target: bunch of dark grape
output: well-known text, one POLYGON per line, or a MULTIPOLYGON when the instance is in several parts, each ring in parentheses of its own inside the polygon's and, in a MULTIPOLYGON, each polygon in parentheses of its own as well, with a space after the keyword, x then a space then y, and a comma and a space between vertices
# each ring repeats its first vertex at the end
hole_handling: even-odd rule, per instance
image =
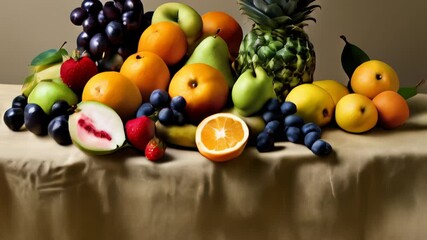
POLYGON ((159 89, 155 89, 151 94, 148 102, 143 103, 138 109, 137 112, 136 117, 145 116, 152 116, 162 124, 166 126, 173 125, 183 125, 186 119, 185 114, 186 100, 181 96, 176 96, 171 99, 169 95, 166 91, 159 89))
POLYGON ((317 124, 310 122, 305 123, 303 119, 300 116, 296 115, 297 111, 297 107, 294 103, 287 101, 280 104, 277 99, 273 98, 267 102, 263 108, 263 112, 262 116, 266 124, 264 130, 258 134, 256 141, 256 146, 259 152, 273 151, 275 142, 280 141, 287 141, 299 144, 303 144, 315 154, 321 156, 328 155, 332 150, 332 146, 321 138, 322 129, 317 124))
POLYGON ((141 0, 121 0, 107 1, 103 4, 100 0, 84 0, 80 6, 71 11, 70 15, 70 19, 73 24, 77 26, 82 26, 83 30, 77 37, 77 49, 82 52, 86 51, 90 56, 98 65, 99 71, 118 70, 125 59, 130 55, 137 51, 139 39, 143 31, 150 25, 153 12, 149 11, 144 13, 144 8, 141 0))
POLYGON ((73 107, 63 100, 56 101, 52 106, 49 114, 46 114, 39 105, 32 103, 27 103, 27 98, 23 95, 18 95, 13 99, 11 107, 4 112, 3 120, 8 128, 13 131, 20 131, 23 126, 29 131, 38 136, 43 136, 48 135, 54 139, 59 145, 69 145, 72 143, 68 126, 68 117, 73 111, 73 107))

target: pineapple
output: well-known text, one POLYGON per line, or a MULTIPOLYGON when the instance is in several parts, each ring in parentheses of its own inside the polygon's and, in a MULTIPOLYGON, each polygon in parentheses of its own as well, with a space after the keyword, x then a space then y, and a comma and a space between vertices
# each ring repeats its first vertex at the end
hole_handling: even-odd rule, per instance
POLYGON ((238 0, 242 13, 247 16, 255 23, 252 29, 244 38, 240 46, 239 53, 233 64, 234 70, 238 76, 249 69, 253 69, 257 66, 262 66, 265 71, 273 78, 273 83, 274 89, 279 101, 283 102, 291 89, 300 84, 312 82, 315 68, 315 54, 313 46, 303 28, 306 25, 305 20, 316 20, 310 16, 312 11, 321 6, 312 4, 316 0, 238 0))

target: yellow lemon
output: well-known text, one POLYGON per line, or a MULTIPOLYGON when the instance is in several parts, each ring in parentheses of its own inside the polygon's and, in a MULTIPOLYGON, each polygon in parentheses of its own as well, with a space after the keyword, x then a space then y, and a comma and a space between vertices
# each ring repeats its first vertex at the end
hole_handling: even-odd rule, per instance
POLYGON ((296 114, 303 118, 305 122, 313 122, 320 126, 324 126, 328 124, 331 120, 334 113, 335 103, 331 96, 327 91, 320 87, 316 85, 309 83, 305 83, 307 84, 302 84, 292 89, 286 97, 285 101, 289 101, 294 103, 297 107, 297 112, 296 114))
POLYGON ((337 104, 340 99, 344 96, 350 93, 347 87, 343 84, 342 83, 335 80, 317 80, 312 83, 322 88, 328 92, 331 96, 334 101, 335 104, 337 104))

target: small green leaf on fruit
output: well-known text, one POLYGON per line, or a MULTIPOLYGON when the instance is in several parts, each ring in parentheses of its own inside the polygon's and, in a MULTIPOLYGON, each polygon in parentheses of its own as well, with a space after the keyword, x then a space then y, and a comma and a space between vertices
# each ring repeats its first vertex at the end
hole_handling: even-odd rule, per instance
POLYGON ((414 96, 418 93, 418 87, 425 83, 425 79, 422 79, 422 80, 415 85, 416 86, 410 87, 403 87, 398 90, 398 92, 403 98, 408 99, 414 96))

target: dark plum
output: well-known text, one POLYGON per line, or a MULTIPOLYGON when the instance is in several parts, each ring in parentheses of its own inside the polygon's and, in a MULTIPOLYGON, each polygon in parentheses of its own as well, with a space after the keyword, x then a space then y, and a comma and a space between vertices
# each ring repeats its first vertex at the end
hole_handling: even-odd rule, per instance
POLYGON ((48 135, 54 139, 54 141, 60 145, 70 145, 72 142, 69 131, 68 122, 68 115, 62 115, 54 118, 49 122, 48 127, 48 135))
POLYGON ((24 111, 22 108, 18 107, 13 107, 8 109, 7 109, 4 114, 3 119, 5 124, 10 130, 15 131, 19 131, 22 127, 24 124, 24 111))
POLYGON ((55 118, 55 117, 63 115, 67 115, 67 116, 72 113, 72 108, 68 103, 67 101, 63 100, 57 100, 52 106, 49 114, 51 118, 55 118))
POLYGON ((267 133, 267 132, 264 131, 257 135, 256 143, 256 147, 259 152, 268 152, 273 150, 274 148, 274 137, 267 133))
POLYGON ((27 97, 23 95, 19 95, 15 97, 12 101, 12 107, 16 107, 24 109, 27 104, 27 97))
POLYGON ((40 136, 46 135, 47 133, 47 128, 49 121, 49 117, 38 104, 30 103, 28 104, 27 104, 24 110, 24 122, 26 129, 33 133, 34 134, 40 136))

